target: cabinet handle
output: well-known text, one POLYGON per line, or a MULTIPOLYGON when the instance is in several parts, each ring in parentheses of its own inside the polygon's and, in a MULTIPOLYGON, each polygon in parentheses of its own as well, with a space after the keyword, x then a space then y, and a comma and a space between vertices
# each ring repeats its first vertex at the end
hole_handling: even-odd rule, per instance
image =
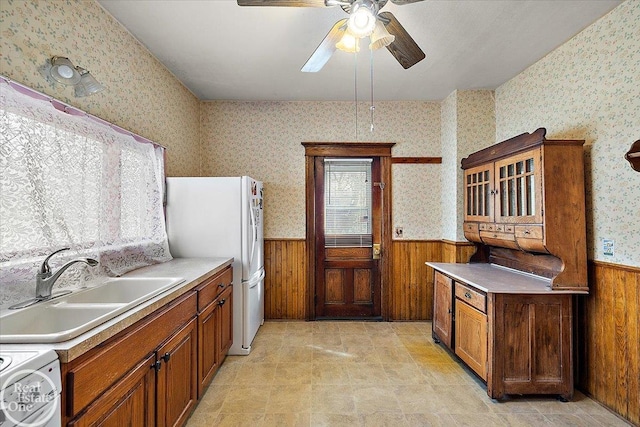
POLYGON ((225 284, 223 283, 221 283, 217 286, 220 288, 224 288, 225 286, 225 284))
POLYGON ((453 312, 451 308, 450 308, 447 310, 448 314, 452 314, 453 312))
POLYGON ((153 369, 157 372, 160 371, 161 367, 161 360, 158 360, 151 365, 151 369, 153 369))
POLYGON ((223 306, 226 302, 226 299, 222 299, 222 300, 218 302, 219 306, 223 306))
POLYGON ((472 296, 468 291, 464 293, 465 298, 470 299, 472 298, 472 296))
POLYGON ((165 363, 169 362, 170 358, 171 358, 171 354, 167 352, 167 353, 163 354, 165 355, 161 357, 165 362, 165 363))

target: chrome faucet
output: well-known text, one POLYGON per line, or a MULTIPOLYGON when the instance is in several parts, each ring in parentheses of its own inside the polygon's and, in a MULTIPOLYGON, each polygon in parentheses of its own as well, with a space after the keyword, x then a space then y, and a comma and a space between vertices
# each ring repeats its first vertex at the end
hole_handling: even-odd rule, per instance
POLYGON ((52 296, 52 290, 53 286, 62 273, 68 269, 72 265, 79 262, 83 262, 92 267, 97 265, 99 263, 95 259, 89 258, 80 258, 72 260, 62 266, 54 273, 52 272, 48 262, 51 257, 57 253, 71 249, 69 248, 64 248, 59 250, 55 251, 45 258, 36 276, 36 299, 43 300, 50 299, 52 296))

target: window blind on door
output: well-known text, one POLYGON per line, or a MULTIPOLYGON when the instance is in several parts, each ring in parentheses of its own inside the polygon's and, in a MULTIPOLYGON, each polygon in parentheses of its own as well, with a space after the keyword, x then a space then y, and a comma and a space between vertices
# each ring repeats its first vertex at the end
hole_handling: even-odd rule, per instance
POLYGON ((324 159, 324 202, 325 224, 325 247, 372 247, 372 180, 371 175, 372 159, 350 159, 324 159))

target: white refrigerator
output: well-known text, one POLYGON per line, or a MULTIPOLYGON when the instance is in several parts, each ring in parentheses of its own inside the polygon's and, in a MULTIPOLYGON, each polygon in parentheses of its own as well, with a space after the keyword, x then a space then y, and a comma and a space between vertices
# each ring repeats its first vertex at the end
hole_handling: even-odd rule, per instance
POLYGON ((233 257, 233 344, 228 354, 237 355, 248 355, 251 350, 251 344, 260 326, 264 320, 264 274, 263 213, 263 183, 246 176, 238 177, 183 177, 167 178, 166 220, 169 245, 171 253, 175 258, 198 257, 233 257))

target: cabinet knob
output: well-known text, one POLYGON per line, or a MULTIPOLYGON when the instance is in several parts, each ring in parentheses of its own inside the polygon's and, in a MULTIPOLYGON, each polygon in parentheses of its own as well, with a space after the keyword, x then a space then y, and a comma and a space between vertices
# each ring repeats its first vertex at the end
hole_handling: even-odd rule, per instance
POLYGON ((225 284, 223 283, 221 283, 217 286, 220 288, 224 288, 225 286, 225 284))
POLYGON ((472 298, 472 296, 469 292, 465 292, 464 294, 465 298, 470 299, 472 298))
POLYGON ((160 358, 165 361, 165 364, 167 361, 168 363, 171 357, 171 354, 167 352, 167 353, 163 354, 165 355, 160 358))
POLYGON ((226 302, 226 299, 222 299, 222 300, 218 302, 219 306, 223 306, 226 302))
POLYGON ((161 367, 161 362, 162 361, 158 360, 151 365, 151 369, 153 369, 157 372, 160 371, 161 367))

